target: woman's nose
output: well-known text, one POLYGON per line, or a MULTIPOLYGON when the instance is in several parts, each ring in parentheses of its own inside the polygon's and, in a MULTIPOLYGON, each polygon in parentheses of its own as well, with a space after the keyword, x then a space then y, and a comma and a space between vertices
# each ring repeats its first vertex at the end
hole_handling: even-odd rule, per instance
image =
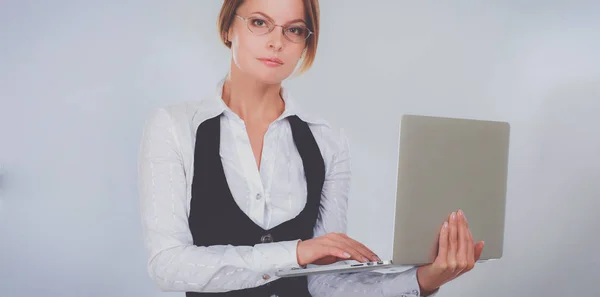
POLYGON ((283 34, 283 28, 279 29, 281 27, 277 26, 272 32, 270 32, 269 44, 269 48, 276 49, 274 50, 280 51, 283 47, 284 40, 283 39, 285 38, 283 34))

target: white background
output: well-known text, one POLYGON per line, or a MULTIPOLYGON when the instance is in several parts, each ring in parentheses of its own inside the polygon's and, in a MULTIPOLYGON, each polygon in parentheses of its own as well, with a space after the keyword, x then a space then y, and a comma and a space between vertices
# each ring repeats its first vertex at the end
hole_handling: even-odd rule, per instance
MULTIPOLYGON (((300 104, 348 132, 354 161, 354 178, 349 211, 349 234, 388 258, 396 176, 397 125, 402 112, 509 121, 512 127, 504 259, 478 266, 474 271, 445 286, 439 296, 596 296, 600 270, 600 215, 600 1, 402 1, 322 0, 322 37, 316 64, 310 72, 287 83, 300 104)), ((142 244, 136 182, 136 157, 143 121, 153 108, 186 100, 197 100, 214 91, 215 84, 229 69, 229 51, 217 40, 216 21, 221 1, 65 1, 0 1, 0 164, 6 171, 0 194, 0 297, 31 296, 184 296, 158 292, 145 272, 146 254, 142 244)))

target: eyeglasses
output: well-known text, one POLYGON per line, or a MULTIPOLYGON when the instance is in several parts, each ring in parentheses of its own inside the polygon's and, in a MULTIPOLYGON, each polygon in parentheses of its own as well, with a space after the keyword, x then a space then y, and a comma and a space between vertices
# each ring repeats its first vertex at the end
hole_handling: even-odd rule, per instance
POLYGON ((290 41, 295 43, 299 43, 303 42, 308 39, 312 33, 304 24, 300 23, 301 24, 296 23, 288 25, 283 26, 274 24, 274 23, 266 18, 258 16, 253 16, 246 18, 240 16, 236 14, 237 17, 245 21, 248 29, 251 32, 255 35, 264 35, 269 33, 273 31, 275 27, 282 27, 283 31, 283 35, 290 41))

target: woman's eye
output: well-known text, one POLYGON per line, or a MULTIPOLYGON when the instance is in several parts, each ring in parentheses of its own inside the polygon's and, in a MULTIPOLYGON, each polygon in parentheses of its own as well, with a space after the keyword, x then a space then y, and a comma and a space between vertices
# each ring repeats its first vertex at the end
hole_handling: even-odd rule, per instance
POLYGON ((266 26, 266 22, 264 20, 258 19, 253 19, 252 22, 253 25, 257 27, 262 27, 266 26))
POLYGON ((305 28, 301 27, 292 27, 288 29, 289 32, 293 34, 301 36, 305 34, 306 30, 305 28))

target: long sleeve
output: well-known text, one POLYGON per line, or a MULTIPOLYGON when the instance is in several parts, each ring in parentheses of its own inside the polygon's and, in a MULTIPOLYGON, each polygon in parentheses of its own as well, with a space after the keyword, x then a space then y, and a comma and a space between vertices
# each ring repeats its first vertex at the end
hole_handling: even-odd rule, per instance
POLYGON ((188 211, 186 174, 183 162, 181 144, 170 114, 166 109, 158 109, 146 122, 138 156, 138 177, 142 223, 145 242, 149 255, 147 266, 149 275, 162 291, 197 292, 218 292, 255 287, 276 279, 273 274, 279 268, 298 267, 296 255, 297 241, 293 241, 259 244, 252 246, 235 246, 227 245, 203 247, 194 245, 187 218, 188 211))
MULTIPOLYGON (((315 297, 332 297, 341 296, 348 297, 421 296, 415 268, 411 268, 403 272, 394 274, 383 274, 372 272, 363 272, 339 274, 325 274, 313 275, 308 277, 310 293, 315 297)), ((338 148, 328 167, 321 200, 322 208, 315 228, 314 237, 320 236, 332 232, 346 233, 347 221, 346 217, 348 196, 350 187, 351 173, 351 159, 347 137, 341 133, 338 148)))

